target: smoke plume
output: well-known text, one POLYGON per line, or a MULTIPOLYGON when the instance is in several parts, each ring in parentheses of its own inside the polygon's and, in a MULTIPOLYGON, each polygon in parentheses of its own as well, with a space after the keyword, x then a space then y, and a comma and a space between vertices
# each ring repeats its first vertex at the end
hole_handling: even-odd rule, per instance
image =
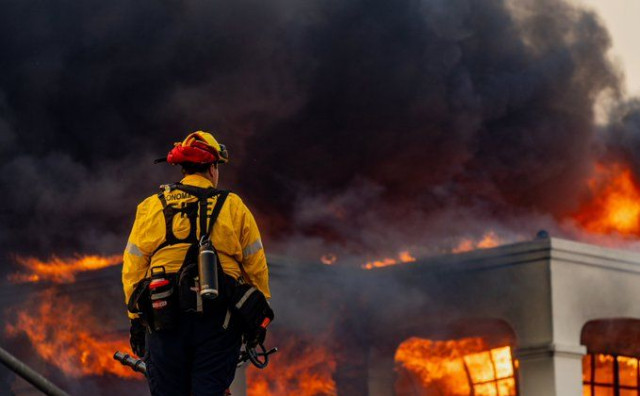
POLYGON ((640 158, 628 145, 637 146, 637 103, 619 105, 623 114, 603 130, 595 125, 594 107, 601 96, 620 97, 621 76, 606 54, 612 43, 596 14, 561 0, 527 2, 450 0, 240 1, 68 1, 46 2, 28 0, 5 2, 0 19, 0 179, 4 200, 0 240, 4 253, 61 254, 79 251, 111 253, 122 250, 138 201, 155 192, 156 185, 179 178, 178 171, 151 163, 191 130, 211 130, 231 148, 231 164, 222 169, 223 185, 239 193, 255 212, 268 243, 284 252, 315 255, 329 246, 353 256, 387 245, 420 244, 486 228, 521 230, 525 216, 528 229, 551 227, 578 206, 595 159, 610 152, 619 152, 634 164, 640 158))

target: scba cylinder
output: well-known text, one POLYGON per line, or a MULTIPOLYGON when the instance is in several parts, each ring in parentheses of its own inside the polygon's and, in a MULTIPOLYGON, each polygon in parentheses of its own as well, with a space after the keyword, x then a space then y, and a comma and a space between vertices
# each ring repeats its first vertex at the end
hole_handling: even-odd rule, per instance
POLYGON ((202 298, 213 299, 219 295, 218 272, 218 257, 210 241, 208 241, 200 245, 198 265, 199 272, 200 294, 202 298))

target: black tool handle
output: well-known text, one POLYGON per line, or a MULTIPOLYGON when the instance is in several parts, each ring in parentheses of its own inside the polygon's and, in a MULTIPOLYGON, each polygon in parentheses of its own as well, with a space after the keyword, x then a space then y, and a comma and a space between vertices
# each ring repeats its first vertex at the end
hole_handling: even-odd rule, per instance
POLYGON ((147 375, 146 364, 143 360, 134 358, 128 354, 118 351, 114 354, 113 358, 119 362, 123 365, 130 367, 135 371, 147 375))

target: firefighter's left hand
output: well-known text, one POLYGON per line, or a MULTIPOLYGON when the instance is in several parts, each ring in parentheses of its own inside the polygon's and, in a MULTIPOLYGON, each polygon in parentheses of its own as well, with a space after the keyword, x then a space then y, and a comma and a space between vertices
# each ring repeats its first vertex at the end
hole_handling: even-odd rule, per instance
POLYGON ((256 329, 245 335, 247 343, 247 348, 254 348, 259 345, 263 344, 265 340, 267 330, 262 327, 257 327, 256 329))

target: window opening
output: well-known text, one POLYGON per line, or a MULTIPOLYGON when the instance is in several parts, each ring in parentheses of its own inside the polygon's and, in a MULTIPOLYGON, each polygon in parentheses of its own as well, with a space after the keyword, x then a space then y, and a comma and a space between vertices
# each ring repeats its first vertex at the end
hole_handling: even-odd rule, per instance
POLYGON ((638 358, 634 357, 611 354, 588 354, 583 357, 583 396, 640 396, 640 370, 638 358))
MULTIPOLYGON (((401 344, 397 350, 395 359, 399 370, 406 370, 417 383, 417 388, 430 390, 428 394, 452 396, 517 396, 517 391, 516 373, 517 363, 512 357, 512 351, 510 346, 491 348, 480 338, 470 338, 446 341, 435 341, 417 338, 410 338, 401 344)), ((406 390, 396 392, 398 396, 410 396, 423 394, 419 390, 406 390)))

